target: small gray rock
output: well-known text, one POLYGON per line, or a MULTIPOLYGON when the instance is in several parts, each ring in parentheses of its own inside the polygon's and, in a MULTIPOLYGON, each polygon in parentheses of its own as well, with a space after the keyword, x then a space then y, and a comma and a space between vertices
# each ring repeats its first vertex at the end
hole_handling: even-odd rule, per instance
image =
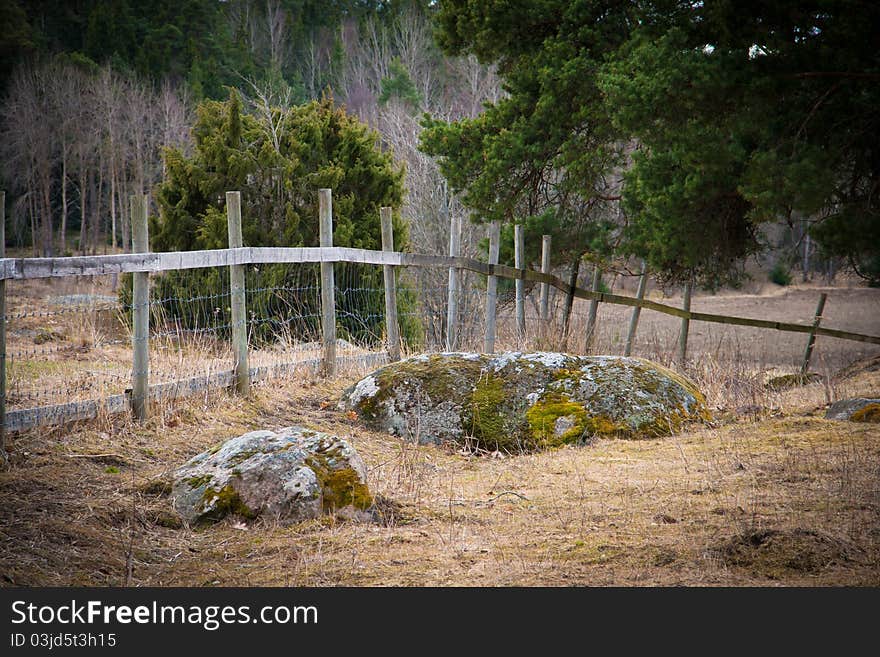
POLYGON ((175 510, 189 523, 216 521, 231 513, 247 518, 268 517, 289 523, 317 517, 326 512, 340 513, 345 517, 365 517, 373 502, 366 484, 366 468, 359 455, 344 439, 302 427, 290 427, 276 433, 269 431, 254 431, 229 440, 221 445, 196 456, 175 471, 171 495, 175 510))
POLYGON ((854 420, 853 416, 863 409, 871 405, 880 405, 880 398, 852 398, 837 401, 831 405, 826 413, 825 418, 833 420, 854 420))

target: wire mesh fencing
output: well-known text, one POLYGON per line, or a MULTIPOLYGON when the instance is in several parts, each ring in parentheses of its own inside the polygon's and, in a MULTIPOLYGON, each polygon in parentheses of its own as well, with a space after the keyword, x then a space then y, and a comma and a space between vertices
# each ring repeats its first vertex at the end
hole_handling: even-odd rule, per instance
MULTIPOLYGON (((7 409, 11 411, 50 406, 127 394, 132 384, 132 318, 131 275, 12 280, 7 283, 7 409)), ((234 357, 231 346, 232 321, 229 276, 226 268, 173 270, 150 275, 149 378, 150 386, 170 386, 211 380, 231 370, 234 357)), ((314 370, 322 356, 320 264, 316 263, 282 263, 245 267, 249 367, 273 372, 294 371, 298 364, 314 370)), ((335 263, 335 298, 337 329, 337 355, 342 361, 374 355, 377 363, 387 347, 384 289, 381 266, 353 263, 335 263)), ((397 291, 398 320, 404 354, 441 348, 445 327, 446 281, 425 279, 412 268, 399 268, 397 291)))
MULTIPOLYGON (((7 279, 7 411, 46 408, 87 400, 122 398, 133 385, 131 275, 7 279)), ((164 271, 150 275, 149 377, 151 386, 166 386, 169 393, 228 385, 233 363, 231 294, 227 266, 164 271)), ((323 356, 322 307, 320 263, 245 264, 248 365, 269 377, 318 368, 323 356)), ((495 350, 549 350, 583 354, 624 354, 633 308, 598 302, 590 333, 591 302, 550 287, 547 316, 543 316, 540 301, 542 284, 529 282, 525 287, 523 331, 517 325, 513 280, 499 279, 495 350)), ((660 313, 643 311, 631 354, 688 371, 714 367, 716 371, 762 372, 774 369, 791 371, 801 357, 807 336, 744 326, 694 322, 689 337, 691 357, 687 363, 675 362, 681 319, 660 313)), ((335 262, 336 353, 341 362, 380 364, 387 354, 386 314, 382 265, 335 262)), ((446 351, 449 317, 448 268, 441 266, 396 266, 398 325, 404 354, 446 351)), ((482 352, 486 328, 486 275, 460 270, 454 349, 482 352)), ((776 314, 780 320, 810 321, 816 293, 801 289, 750 311, 745 301, 732 296, 696 296, 692 309, 746 314, 763 320, 776 314)), ((876 346, 823 338, 817 348, 815 367, 829 373, 853 360, 879 353, 876 346)), ((608 278, 606 291, 634 296, 638 277, 619 275, 608 278)), ((846 319, 854 329, 877 332, 870 322, 870 311, 846 319)), ((651 288, 647 295, 674 306, 682 301, 651 288)), ((738 386, 746 375, 724 379, 738 386)))
POLYGON ((131 380, 130 338, 125 325, 122 309, 114 292, 114 281, 79 277, 54 280, 7 281, 7 345, 7 409, 16 409, 52 405, 124 392, 131 380))

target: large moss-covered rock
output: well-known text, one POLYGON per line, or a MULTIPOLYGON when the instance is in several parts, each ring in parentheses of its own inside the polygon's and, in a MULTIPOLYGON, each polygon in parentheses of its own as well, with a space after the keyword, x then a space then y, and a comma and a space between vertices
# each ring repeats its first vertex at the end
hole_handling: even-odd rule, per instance
POLYGON ((837 401, 831 405, 826 413, 825 418, 835 420, 847 420, 861 422, 880 423, 880 398, 851 398, 837 401))
POLYGON ((527 451, 562 444, 579 442, 596 435, 632 438, 652 437, 672 433, 685 421, 709 419, 704 399, 693 383, 663 367, 641 359, 610 356, 581 356, 548 352, 526 353, 510 352, 494 356, 464 353, 449 353, 417 356, 386 366, 359 381, 344 393, 339 407, 355 411, 369 426, 424 443, 457 442, 494 450, 527 451))
POLYGON ((175 509, 183 518, 192 523, 216 521, 231 513, 248 518, 264 516, 286 523, 317 517, 326 512, 357 518, 372 506, 373 501, 366 483, 366 469, 359 455, 346 441, 335 436, 301 427, 289 427, 278 432, 254 431, 232 439, 217 447, 197 455, 174 472, 172 499, 175 509))

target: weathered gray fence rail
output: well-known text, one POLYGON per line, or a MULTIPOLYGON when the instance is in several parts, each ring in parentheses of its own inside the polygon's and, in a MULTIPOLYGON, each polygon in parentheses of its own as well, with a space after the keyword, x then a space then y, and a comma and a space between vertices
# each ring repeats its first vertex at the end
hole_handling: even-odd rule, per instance
MULTIPOLYGON (((97 275, 131 272, 151 272, 251 264, 341 262, 393 266, 458 268, 489 276, 548 284, 566 293, 571 292, 571 286, 554 275, 532 270, 490 264, 466 257, 375 251, 342 247, 241 247, 243 248, 182 252, 51 258, 0 258, 0 280, 45 278, 66 276, 97 275)), ((791 323, 689 311, 650 300, 593 291, 575 286, 573 296, 577 298, 646 309, 693 321, 745 326, 825 336, 880 345, 880 337, 808 324, 791 323)))
MULTIPOLYGON (((3 413, 4 394, 0 400, 0 448, 4 431, 18 431, 37 425, 93 418, 101 414, 133 410, 136 417, 145 418, 148 400, 186 396, 209 388, 232 387, 243 393, 251 382, 314 364, 323 374, 333 374, 338 362, 355 361, 366 364, 399 358, 399 339, 393 326, 388 328, 388 354, 336 357, 333 263, 340 262, 384 266, 386 289, 394 280, 394 266, 447 268, 450 272, 448 346, 455 346, 455 308, 459 285, 458 270, 468 270, 488 277, 485 350, 494 351, 495 327, 495 283, 499 277, 517 281, 516 329, 521 340, 525 334, 524 281, 542 284, 541 317, 546 320, 547 292, 550 285, 572 298, 591 300, 590 335, 595 329, 595 311, 600 302, 646 309, 681 318, 683 329, 680 336, 679 361, 683 364, 687 342, 687 322, 699 321, 809 334, 806 363, 817 335, 880 345, 880 337, 820 326, 821 307, 811 325, 694 312, 689 309, 689 293, 683 309, 644 299, 644 269, 637 298, 599 292, 600 271, 596 267, 590 291, 563 281, 549 272, 549 243, 546 239, 541 272, 525 268, 523 260, 522 230, 516 231, 520 238, 516 246, 518 268, 497 264, 499 243, 498 225, 490 227, 490 263, 464 257, 394 252, 391 242, 391 212, 383 207, 383 250, 377 251, 332 246, 332 199, 329 188, 320 193, 321 247, 241 247, 240 202, 236 192, 227 193, 230 249, 150 254, 146 232, 146 197, 138 197, 133 245, 143 252, 121 255, 49 258, 0 258, 0 294, 9 280, 134 273, 137 288, 132 306, 147 308, 147 273, 202 268, 229 267, 231 276, 234 334, 235 363, 232 370, 161 385, 148 385, 148 317, 135 322, 133 349, 133 390, 99 400, 81 401, 3 413), (321 263, 323 358, 249 369, 247 365, 246 308, 243 272, 245 265, 321 263)), ((386 290, 386 322, 396 318, 396 295, 386 290)), ((638 314, 634 316, 627 342, 627 354, 631 350, 638 314)), ((0 331, 0 355, 5 355, 5 313, 0 331)), ((451 227, 450 252, 458 254, 455 225, 451 227)), ((5 388, 5 368, 0 369, 0 394, 5 388)))

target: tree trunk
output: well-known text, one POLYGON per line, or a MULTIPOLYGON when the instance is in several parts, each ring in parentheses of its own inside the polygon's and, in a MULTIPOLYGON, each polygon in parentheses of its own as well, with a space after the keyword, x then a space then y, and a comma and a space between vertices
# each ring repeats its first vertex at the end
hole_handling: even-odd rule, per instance
POLYGON ((87 215, 86 211, 87 205, 87 175, 85 166, 83 165, 80 170, 79 182, 80 196, 80 208, 81 222, 79 244, 79 250, 81 255, 85 255, 87 250, 87 238, 88 234, 87 227, 87 215))
POLYGON ((53 240, 51 202, 51 178, 48 171, 42 171, 42 199, 41 234, 41 250, 44 257, 53 257, 53 240))
POLYGON ((66 240, 67 218, 68 205, 67 200, 67 150, 66 145, 62 145, 62 169, 61 182, 62 210, 60 226, 60 252, 63 257, 66 251, 66 240))
POLYGON ((27 193, 28 199, 28 209, 30 217, 32 250, 32 255, 37 258, 38 254, 37 214, 36 203, 36 192, 34 188, 32 179, 28 179, 28 189, 27 193))
POLYGON ((804 219, 804 235, 803 239, 804 243, 803 254, 802 282, 807 282, 809 277, 810 267, 811 237, 810 237, 806 223, 804 219))
MULTIPOLYGON (((98 168, 98 178, 94 204, 95 210, 93 226, 93 239, 94 251, 97 252, 99 248, 101 231, 102 192, 103 193, 104 178, 103 161, 98 168)), ((106 241, 104 244, 104 255, 106 255, 106 241)))
POLYGON ((111 153, 110 199, 111 231, 111 246, 114 251, 117 245, 116 234, 116 205, 117 189, 116 185, 117 175, 115 157, 115 153, 111 153))
POLYGON ((128 196, 128 186, 124 175, 120 181, 118 195, 120 200, 119 207, 120 211, 121 233, 121 247, 126 252, 131 252, 131 242, 132 232, 130 228, 130 218, 128 210, 128 204, 123 202, 128 196))

